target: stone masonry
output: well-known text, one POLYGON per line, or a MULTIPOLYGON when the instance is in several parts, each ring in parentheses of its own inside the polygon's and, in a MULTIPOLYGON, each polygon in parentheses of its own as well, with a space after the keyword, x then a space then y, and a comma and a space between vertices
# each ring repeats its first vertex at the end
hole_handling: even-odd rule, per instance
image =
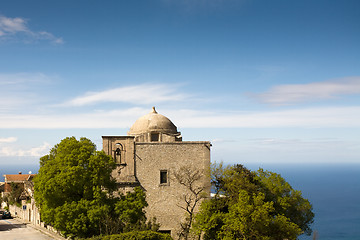
POLYGON ((116 180, 120 191, 125 193, 132 190, 136 185, 142 187, 146 193, 146 199, 149 205, 146 209, 148 219, 155 217, 160 225, 160 230, 164 232, 169 232, 175 239, 180 230, 180 224, 185 218, 185 211, 180 207, 185 207, 184 195, 189 194, 189 190, 178 182, 173 175, 182 168, 187 168, 191 170, 200 170, 203 174, 202 178, 196 183, 200 186, 204 186, 208 198, 210 195, 210 150, 211 144, 207 141, 182 141, 182 136, 177 130, 176 126, 166 117, 156 112, 154 107, 152 112, 138 119, 130 129, 127 136, 103 136, 103 149, 106 154, 113 156, 117 164, 116 168, 113 172, 113 176, 116 180))

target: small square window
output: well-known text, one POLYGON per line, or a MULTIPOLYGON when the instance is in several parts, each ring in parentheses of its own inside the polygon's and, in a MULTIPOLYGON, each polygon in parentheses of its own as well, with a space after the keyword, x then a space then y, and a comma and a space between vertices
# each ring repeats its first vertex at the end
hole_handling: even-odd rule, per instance
POLYGON ((168 182, 168 174, 167 170, 161 170, 160 173, 160 184, 167 184, 168 182))
POLYGON ((151 136, 151 140, 152 142, 156 142, 159 141, 159 133, 152 133, 151 136))
POLYGON ((171 235, 171 230, 158 230, 157 232, 165 234, 171 235))

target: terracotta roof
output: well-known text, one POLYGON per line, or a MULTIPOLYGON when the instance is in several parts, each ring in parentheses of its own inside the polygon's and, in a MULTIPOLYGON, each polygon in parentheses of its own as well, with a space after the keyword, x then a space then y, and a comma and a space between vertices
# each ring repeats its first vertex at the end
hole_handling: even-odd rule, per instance
POLYGON ((21 182, 26 181, 31 179, 29 178, 31 178, 37 174, 7 174, 3 176, 5 177, 5 182, 21 182))

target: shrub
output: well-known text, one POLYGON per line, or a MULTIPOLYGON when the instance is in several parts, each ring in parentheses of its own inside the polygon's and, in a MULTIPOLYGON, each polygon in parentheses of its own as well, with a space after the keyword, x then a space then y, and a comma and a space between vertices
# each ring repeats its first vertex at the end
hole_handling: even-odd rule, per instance
POLYGON ((167 234, 155 232, 153 231, 131 231, 133 232, 128 232, 119 234, 104 236, 103 237, 99 236, 92 238, 87 239, 89 240, 172 240, 171 236, 167 234))

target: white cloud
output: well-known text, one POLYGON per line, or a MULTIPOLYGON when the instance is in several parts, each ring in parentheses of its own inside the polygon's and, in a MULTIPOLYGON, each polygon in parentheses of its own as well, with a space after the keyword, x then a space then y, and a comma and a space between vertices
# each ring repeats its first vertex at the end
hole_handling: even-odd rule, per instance
POLYGON ((8 137, 4 138, 0 138, 0 157, 15 157, 13 156, 20 157, 37 157, 42 156, 48 153, 51 147, 49 143, 45 142, 40 146, 34 147, 28 149, 24 149, 24 148, 15 143, 19 139, 16 137, 8 137))
POLYGON ((9 18, 2 16, 0 18, 0 36, 8 34, 12 34, 18 32, 24 32, 28 31, 27 27, 26 26, 26 22, 24 19, 20 18, 9 18))
POLYGON ((57 80, 57 77, 51 76, 41 73, 0 73, 0 113, 26 111, 34 108, 40 106, 39 103, 44 104, 44 87, 47 86, 57 80))
MULTIPOLYGON (((330 145, 330 144, 334 145, 338 145, 345 144, 339 140, 339 139, 334 138, 320 139, 298 139, 294 138, 290 139, 276 138, 258 138, 256 139, 249 139, 247 140, 248 144, 262 148, 271 147, 275 146, 279 148, 283 148, 288 149, 289 145, 295 147, 293 148, 299 150, 305 147, 310 148, 325 148, 325 147, 330 145)), ((347 146, 350 144, 346 144, 347 146)))
MULTIPOLYGON (((360 107, 344 107, 312 108, 291 110, 260 112, 218 112, 214 111, 210 112, 187 110, 175 110, 158 109, 158 112, 170 118, 179 129, 184 128, 270 128, 293 127, 321 128, 324 127, 343 127, 348 128, 353 127, 360 128, 360 107)), ((36 128, 43 129, 49 128, 53 129, 72 128, 128 128, 134 123, 136 119, 150 111, 150 109, 138 108, 130 108, 130 109, 106 111, 99 111, 83 114, 68 114, 46 115, 35 114, 31 115, 16 115, 6 114, 0 115, 0 125, 3 128, 36 128)))
POLYGON ((0 73, 0 83, 1 89, 4 89, 4 86, 13 86, 17 88, 15 89, 18 89, 27 84, 40 83, 46 83, 51 82, 53 77, 50 77, 43 73, 28 73, 25 72, 21 73, 0 73))
POLYGON ((52 146, 48 143, 44 142, 41 146, 35 147, 28 149, 22 149, 16 146, 4 146, 0 147, 0 157, 12 157, 16 156, 21 157, 39 157, 48 154, 51 147, 52 146))
POLYGON ((209 128, 262 128, 285 127, 338 127, 360 127, 360 107, 354 106, 356 107, 346 107, 310 108, 290 110, 276 111, 246 112, 206 112, 184 111, 179 111, 172 113, 174 119, 177 119, 177 122, 181 123, 182 127, 209 128))
POLYGON ((60 114, 56 115, 26 114, 22 115, 4 114, 0 115, 0 125, 3 128, 38 128, 43 129, 50 128, 54 129, 71 128, 113 128, 130 127, 133 122, 141 115, 145 114, 150 111, 149 109, 131 108, 131 109, 107 111, 97 111, 89 113, 79 114, 60 114))
POLYGON ((265 103, 277 105, 284 105, 302 102, 304 102, 331 99, 343 95, 360 94, 360 77, 349 77, 330 81, 318 82, 303 84, 296 84, 282 85, 276 86, 272 88, 266 92, 258 94, 252 94, 251 96, 256 98, 265 103))
POLYGON ((230 139, 226 139, 219 138, 211 140, 212 143, 223 143, 236 142, 236 140, 230 139))
POLYGON ((34 157, 38 156, 42 156, 48 154, 52 146, 49 143, 45 142, 40 146, 31 148, 28 150, 23 151, 22 154, 25 154, 22 156, 34 156, 34 157))
POLYGON ((64 39, 56 37, 52 34, 48 32, 44 31, 34 31, 28 28, 27 24, 27 20, 18 17, 14 18, 9 18, 4 16, 0 16, 0 39, 5 40, 15 36, 23 38, 21 39, 26 42, 40 40, 45 40, 50 41, 56 44, 62 44, 64 39))
POLYGON ((356 139, 350 139, 343 136, 330 138, 316 138, 315 135, 309 138, 294 131, 292 134, 294 138, 279 137, 275 131, 270 134, 275 137, 261 138, 253 139, 239 136, 238 142, 222 144, 222 145, 214 143, 212 150, 212 159, 218 161, 223 159, 228 163, 239 163, 240 160, 242 164, 255 164, 276 163, 289 164, 322 163, 326 164, 335 163, 359 163, 359 141, 356 139))
POLYGON ((77 97, 65 103, 65 105, 80 106, 105 102, 121 102, 134 103, 136 104, 140 102, 143 104, 155 103, 171 101, 180 101, 184 100, 188 97, 183 94, 177 92, 177 86, 173 85, 159 84, 142 84, 138 85, 116 88, 98 92, 88 92, 83 96, 77 97))
POLYGON ((17 141, 17 138, 15 137, 9 137, 5 138, 0 138, 0 144, 3 143, 12 143, 17 141))
POLYGON ((200 11, 203 12, 207 12, 218 11, 223 8, 233 8, 246 3, 246 0, 161 0, 168 5, 172 5, 176 6, 178 10, 180 10, 184 11, 189 14, 189 13, 193 13, 194 14, 200 11))

